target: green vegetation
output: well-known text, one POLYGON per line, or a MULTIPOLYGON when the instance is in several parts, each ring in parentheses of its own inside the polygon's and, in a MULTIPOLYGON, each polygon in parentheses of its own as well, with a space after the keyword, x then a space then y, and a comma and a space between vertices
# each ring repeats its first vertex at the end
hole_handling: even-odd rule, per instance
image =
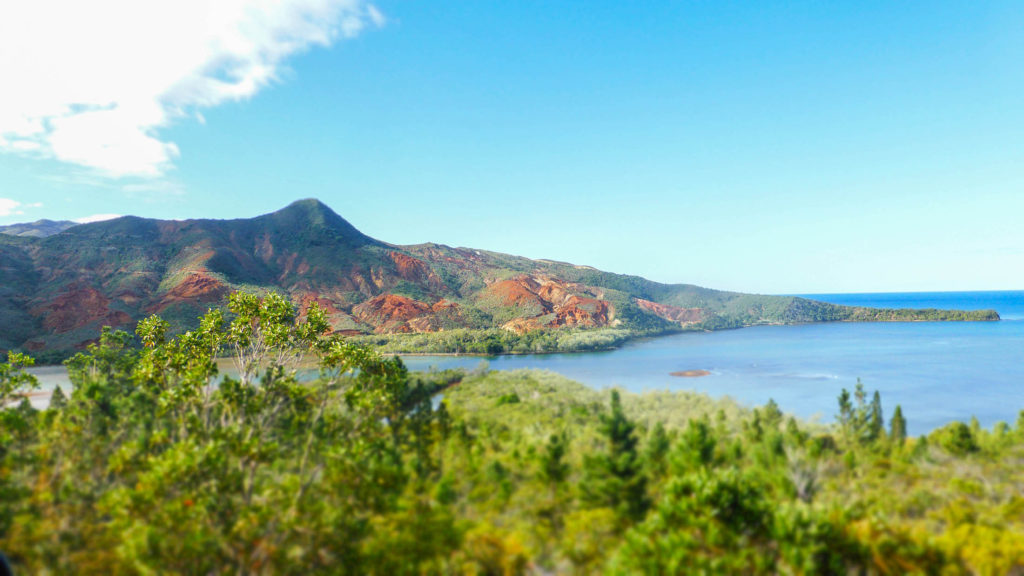
POLYGON ((549 330, 539 330, 520 334, 501 329, 474 330, 470 329, 456 329, 439 332, 407 334, 385 334, 369 336, 358 336, 351 338, 352 342, 371 346, 381 353, 433 353, 490 355, 594 351, 612 349, 636 337, 663 334, 669 331, 645 333, 633 330, 610 328, 586 329, 564 328, 549 330))
POLYGON ((211 311, 188 333, 170 337, 167 322, 154 316, 140 323, 135 334, 106 330, 91 348, 66 362, 75 388, 54 394, 49 409, 35 411, 21 395, 36 384, 23 370, 32 360, 14 353, 0 369, 0 492, 0 546, 22 574, 410 574, 633 573, 820 574, 1007 574, 1024 570, 1024 413, 1015 427, 954 423, 922 438, 906 438, 906 417, 898 406, 887 423, 881 397, 858 386, 840 393, 835 426, 809 426, 786 416, 774 402, 753 410, 693 393, 594 391, 548 371, 408 373, 402 363, 345 340, 325 337, 326 315, 314 306, 301 321, 284 297, 235 294, 226 313, 211 311), (218 375, 215 357, 226 354, 235 361, 237 376, 218 375), (319 366, 318 378, 302 382, 299 367, 319 366))

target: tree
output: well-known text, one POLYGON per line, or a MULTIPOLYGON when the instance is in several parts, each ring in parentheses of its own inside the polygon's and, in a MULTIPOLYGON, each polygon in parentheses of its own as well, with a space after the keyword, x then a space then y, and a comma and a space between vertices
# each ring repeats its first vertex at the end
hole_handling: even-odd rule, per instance
POLYGON ((665 469, 665 460, 669 450, 671 442, 663 424, 659 420, 650 432, 646 441, 643 458, 649 478, 653 479, 661 477, 664 473, 665 469))
POLYGON ((884 435, 884 422, 880 394, 875 390, 870 404, 865 400, 868 398, 862 382, 858 377, 853 395, 853 403, 850 394, 847 390, 843 389, 838 399, 839 409, 837 420, 844 439, 849 443, 857 445, 863 445, 870 444, 884 435))
POLYGON ((599 430, 606 442, 606 452, 587 459, 587 472, 583 487, 584 499, 593 505, 611 507, 623 520, 636 521, 643 517, 649 506, 646 490, 646 480, 637 448, 638 441, 635 434, 636 425, 625 416, 618 390, 613 390, 611 394, 611 405, 610 414, 601 414, 599 430))
POLYGON ((541 480, 548 484, 553 494, 559 485, 563 483, 568 476, 570 468, 565 459, 569 443, 567 434, 563 433, 550 435, 540 456, 540 468, 539 475, 541 480))
POLYGON ((934 432, 938 437, 941 446, 954 455, 963 456, 978 451, 979 447, 970 427, 962 422, 954 422, 934 432))
POLYGON ((890 425, 890 438, 896 446, 901 446, 905 441, 907 434, 907 422, 903 415, 902 410, 900 405, 897 405, 894 410, 890 425))
POLYGON ((717 441, 708 420, 704 417, 690 420, 674 451, 672 460, 673 470, 678 476, 698 468, 707 468, 712 464, 717 441))
POLYGON ((868 437, 870 441, 878 440, 884 436, 884 417, 880 397, 880 393, 876 390, 873 395, 872 401, 870 405, 870 412, 868 416, 868 437))
POLYGON ((778 405, 773 399, 769 399, 768 403, 764 406, 763 417, 764 425, 769 429, 774 431, 777 430, 783 421, 784 415, 778 405))
POLYGON ((843 431, 849 431, 853 426, 853 407, 850 394, 848 390, 843 388, 838 398, 839 412, 837 415, 837 421, 843 431))

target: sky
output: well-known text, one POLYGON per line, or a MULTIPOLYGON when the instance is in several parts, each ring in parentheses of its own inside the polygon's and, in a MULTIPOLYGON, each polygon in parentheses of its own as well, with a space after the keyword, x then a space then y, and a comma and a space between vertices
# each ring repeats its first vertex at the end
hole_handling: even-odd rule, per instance
POLYGON ((760 293, 800 293, 1024 289, 1024 5, 1018 2, 538 2, 299 0, 138 2, 138 0, 42 1, 0 3, 0 225, 46 218, 89 221, 124 214, 156 218, 244 218, 274 211, 300 198, 317 197, 366 234, 394 244, 433 242, 571 262, 660 281, 760 293))

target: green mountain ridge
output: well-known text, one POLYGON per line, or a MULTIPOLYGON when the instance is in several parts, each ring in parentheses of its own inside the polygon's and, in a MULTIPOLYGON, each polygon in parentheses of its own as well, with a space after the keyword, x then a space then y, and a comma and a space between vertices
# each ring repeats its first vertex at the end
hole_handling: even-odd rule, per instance
POLYGON ((131 216, 75 226, 45 237, 0 235, 0 349, 25 351, 46 359, 63 357, 93 341, 103 325, 126 329, 153 313, 165 317, 177 331, 188 329, 207 308, 223 306, 227 294, 237 289, 285 292, 303 311, 315 301, 328 312, 332 330, 354 336, 362 335, 396 351, 495 352, 568 350, 612 346, 630 337, 674 331, 732 328, 755 325, 831 321, 997 320, 995 311, 880 310, 840 306, 789 296, 765 296, 715 290, 691 285, 671 285, 576 265, 432 243, 406 246, 393 245, 366 236, 320 201, 307 198, 272 213, 250 219, 165 221, 131 216))

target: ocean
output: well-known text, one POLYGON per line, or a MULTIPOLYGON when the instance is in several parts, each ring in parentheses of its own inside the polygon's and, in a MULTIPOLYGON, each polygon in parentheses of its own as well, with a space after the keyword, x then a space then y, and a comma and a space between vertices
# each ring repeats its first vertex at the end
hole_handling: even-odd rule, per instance
MULTIPOLYGON (((715 396, 729 396, 747 406, 758 406, 773 398, 784 411, 805 419, 831 422, 837 410, 836 398, 844 388, 852 391, 859 377, 869 393, 879 390, 887 418, 897 404, 901 405, 911 434, 925 433, 953 421, 976 417, 986 428, 1001 420, 1013 425, 1024 406, 1024 291, 848 294, 817 294, 804 296, 838 304, 892 308, 996 309, 1003 319, 998 322, 839 323, 757 327, 708 333, 688 333, 634 341, 617 350, 591 353, 487 357, 491 369, 507 370, 525 368, 552 370, 597 389, 616 387, 635 392, 651 390, 692 390, 715 396), (671 371, 706 370, 711 374, 697 378, 673 377, 671 371)), ((403 358, 411 369, 474 367, 484 360, 479 357, 411 356, 403 358)), ((45 367, 36 370, 47 389, 67 381, 61 367, 45 367)))

